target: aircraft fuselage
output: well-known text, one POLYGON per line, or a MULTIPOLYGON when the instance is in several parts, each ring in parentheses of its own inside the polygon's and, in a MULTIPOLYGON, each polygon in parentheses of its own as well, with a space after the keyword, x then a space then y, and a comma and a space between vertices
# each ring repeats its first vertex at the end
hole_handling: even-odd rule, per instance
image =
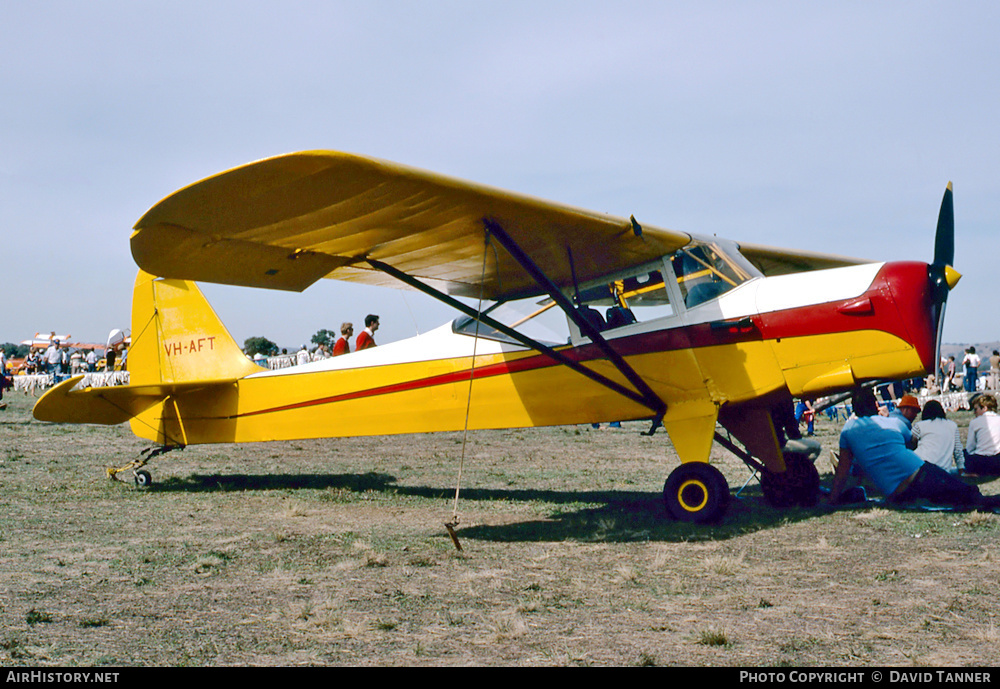
MULTIPOLYGON (((603 331, 605 338, 668 406, 663 421, 684 461, 708 460, 703 435, 721 410, 757 405, 771 397, 813 397, 843 391, 869 380, 908 378, 925 374, 933 365, 935 331, 929 315, 926 263, 880 263, 748 280, 710 301, 658 318, 603 331)), ((651 418, 650 408, 622 396, 539 353, 519 345, 456 333, 450 324, 423 335, 360 352, 295 367, 252 373, 226 386, 213 385, 179 393, 139 414, 131 423, 135 434, 165 444, 240 442, 462 430, 479 429, 573 424, 651 418)), ((626 386, 627 381, 584 336, 575 330, 570 344, 557 348, 566 355, 626 386)), ((187 339, 212 343, 185 353, 165 348, 163 356, 212 356, 216 343, 211 332, 187 334, 187 339)))

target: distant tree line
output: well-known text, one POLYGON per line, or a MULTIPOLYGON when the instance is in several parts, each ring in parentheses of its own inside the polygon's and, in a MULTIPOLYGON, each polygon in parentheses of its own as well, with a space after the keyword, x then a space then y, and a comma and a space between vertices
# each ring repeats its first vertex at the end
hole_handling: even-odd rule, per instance
POLYGON ((311 342, 316 346, 325 345, 329 348, 333 347, 339 335, 335 332, 327 329, 321 329, 314 334, 311 338, 311 342))
POLYGON ((0 348, 2 348, 8 358, 19 358, 26 357, 30 350, 30 345, 24 345, 7 342, 0 344, 0 348))
POLYGON ((244 352, 251 357, 259 353, 264 356, 275 356, 278 352, 278 347, 274 342, 264 337, 250 337, 245 340, 244 345, 244 352))

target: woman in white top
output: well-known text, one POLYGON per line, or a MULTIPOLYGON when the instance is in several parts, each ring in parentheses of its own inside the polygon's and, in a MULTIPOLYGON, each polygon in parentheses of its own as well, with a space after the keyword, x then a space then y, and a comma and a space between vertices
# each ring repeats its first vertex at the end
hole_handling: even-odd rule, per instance
POLYGON ((1000 474, 1000 417, 997 413, 997 400, 992 394, 982 394, 973 401, 973 410, 976 416, 969 424, 965 453, 966 463, 966 471, 977 474, 1000 474))
POLYGON ((923 408, 920 421, 915 422, 912 427, 912 436, 916 446, 914 451, 922 459, 954 474, 963 471, 965 462, 959 430, 956 423, 948 419, 942 406, 938 401, 929 400, 923 408))

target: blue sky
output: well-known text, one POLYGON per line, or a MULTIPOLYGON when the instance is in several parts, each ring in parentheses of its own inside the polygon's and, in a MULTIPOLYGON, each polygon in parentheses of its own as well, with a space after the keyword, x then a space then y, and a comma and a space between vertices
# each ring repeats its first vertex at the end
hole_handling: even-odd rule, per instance
MULTIPOLYGON (((996 303, 997 229, 1000 219, 1000 148, 998 138, 1000 4, 984 2, 452 2, 444 1, 288 2, 8 2, 0 4, 0 206, 4 294, 0 341, 21 341, 37 331, 69 333, 79 340, 102 341, 112 328, 128 327, 135 266, 127 244, 131 226, 150 206, 179 187, 236 165, 290 151, 327 148, 370 155, 673 229, 881 260, 931 258, 937 212, 946 182, 954 181, 957 233, 956 266, 965 276, 949 301, 946 342, 1000 340, 996 303)), ((379 312, 383 343, 424 331, 452 317, 450 310, 416 294, 323 281, 300 295, 206 285, 204 290, 238 341, 257 334, 294 348, 320 329, 379 312)))

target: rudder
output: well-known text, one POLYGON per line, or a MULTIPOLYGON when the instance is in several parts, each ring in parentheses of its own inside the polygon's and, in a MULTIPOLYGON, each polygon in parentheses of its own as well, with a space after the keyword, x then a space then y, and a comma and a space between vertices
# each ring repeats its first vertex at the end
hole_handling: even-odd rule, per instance
POLYGON ((132 344, 128 354, 130 385, 149 385, 209 381, 235 380, 262 370, 246 357, 194 282, 160 278, 139 270, 135 281, 132 309, 132 344))

